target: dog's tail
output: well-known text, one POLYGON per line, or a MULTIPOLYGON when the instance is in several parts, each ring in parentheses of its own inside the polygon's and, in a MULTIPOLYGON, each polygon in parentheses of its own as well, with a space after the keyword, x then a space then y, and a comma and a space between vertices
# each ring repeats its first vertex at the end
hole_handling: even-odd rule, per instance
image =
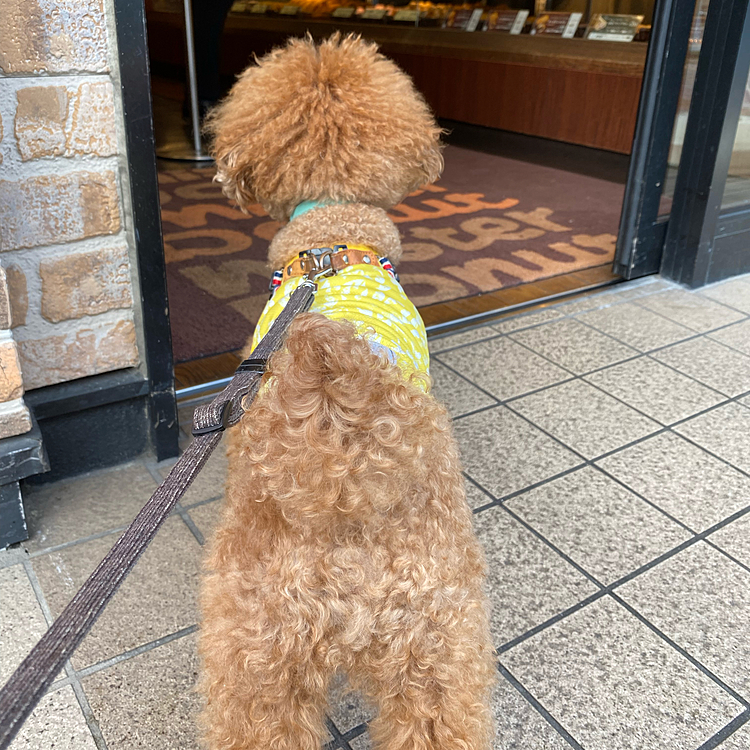
POLYGON ((309 313, 298 317, 290 330, 284 349, 271 359, 268 380, 241 425, 238 462, 243 467, 241 479, 256 501, 275 503, 289 523, 324 524, 349 516, 373 522, 391 515, 395 504, 408 503, 411 513, 428 504, 444 505, 442 511, 456 513, 463 504, 464 492, 458 468, 458 458, 445 409, 426 393, 427 385, 418 374, 407 380, 386 358, 373 352, 365 338, 357 335, 352 324, 309 313))

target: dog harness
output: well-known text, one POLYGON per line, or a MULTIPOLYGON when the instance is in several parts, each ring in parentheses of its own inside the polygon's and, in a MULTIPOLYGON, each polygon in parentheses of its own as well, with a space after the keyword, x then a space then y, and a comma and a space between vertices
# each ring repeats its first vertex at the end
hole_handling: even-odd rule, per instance
POLYGON ((326 254, 335 271, 335 275, 316 278, 318 288, 310 311, 319 313, 333 320, 348 320, 354 324, 358 333, 367 339, 373 351, 383 354, 408 377, 415 372, 429 373, 429 357, 425 327, 420 315, 401 287, 394 268, 387 258, 380 257, 368 246, 340 244, 333 247, 303 251, 289 260, 282 269, 275 272, 271 282, 272 294, 261 315, 253 335, 252 346, 256 347, 303 279, 307 269, 306 257, 326 254))

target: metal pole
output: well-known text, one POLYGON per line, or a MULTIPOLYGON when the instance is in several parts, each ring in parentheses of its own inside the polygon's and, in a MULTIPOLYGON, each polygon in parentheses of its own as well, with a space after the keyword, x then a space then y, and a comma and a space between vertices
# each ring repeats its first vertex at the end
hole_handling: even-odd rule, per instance
POLYGON ((190 110, 192 129, 193 146, 183 141, 174 141, 158 148, 155 153, 161 158, 185 161, 211 161, 212 157, 203 152, 200 133, 200 119, 197 86, 192 12, 191 0, 184 0, 185 26, 185 34, 188 74, 188 93, 190 101, 190 110))
POLYGON ((193 133, 193 143, 196 156, 201 158, 202 154, 202 146, 200 136, 200 125, 195 57, 191 0, 184 0, 186 44, 188 67, 189 92, 191 109, 191 114, 193 133))

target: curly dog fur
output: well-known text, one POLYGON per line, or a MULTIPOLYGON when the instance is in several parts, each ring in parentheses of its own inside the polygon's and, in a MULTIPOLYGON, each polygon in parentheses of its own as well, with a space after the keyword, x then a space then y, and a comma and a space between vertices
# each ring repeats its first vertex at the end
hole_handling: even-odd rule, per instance
MULTIPOLYGON (((230 472, 222 520, 212 543, 202 590, 201 689, 206 698, 205 735, 210 750, 318 750, 325 739, 326 696, 332 677, 340 671, 379 707, 369 731, 378 750, 487 750, 493 742, 489 697, 496 671, 483 592, 484 559, 473 533, 457 451, 446 412, 426 390, 425 375, 407 378, 348 323, 309 313, 296 318, 282 350, 272 357, 263 391, 230 437, 230 472)), ((221 182, 242 207, 259 200, 273 217, 286 218, 303 199, 346 200, 352 203, 316 209, 284 226, 272 245, 271 258, 286 258, 301 247, 320 247, 345 234, 395 255, 399 248, 398 233, 383 210, 414 188, 438 176, 441 166, 439 130, 409 79, 371 45, 355 37, 334 37, 318 46, 307 40, 293 40, 246 71, 211 121, 221 182)))

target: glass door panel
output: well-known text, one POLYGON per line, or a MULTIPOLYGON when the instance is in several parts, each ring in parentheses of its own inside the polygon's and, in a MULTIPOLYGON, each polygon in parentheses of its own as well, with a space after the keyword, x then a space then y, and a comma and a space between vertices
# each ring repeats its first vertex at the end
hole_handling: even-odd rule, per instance
POLYGON ((694 13, 688 49, 684 67, 678 107, 674 123, 666 173, 663 185, 659 209, 659 216, 668 216, 671 210, 677 173, 681 157, 690 105, 696 74, 699 55, 701 50, 706 17, 710 0, 697 0, 694 13))
POLYGON ((750 203, 750 78, 745 89, 744 97, 733 147, 729 169, 722 200, 722 209, 733 209, 750 203))

